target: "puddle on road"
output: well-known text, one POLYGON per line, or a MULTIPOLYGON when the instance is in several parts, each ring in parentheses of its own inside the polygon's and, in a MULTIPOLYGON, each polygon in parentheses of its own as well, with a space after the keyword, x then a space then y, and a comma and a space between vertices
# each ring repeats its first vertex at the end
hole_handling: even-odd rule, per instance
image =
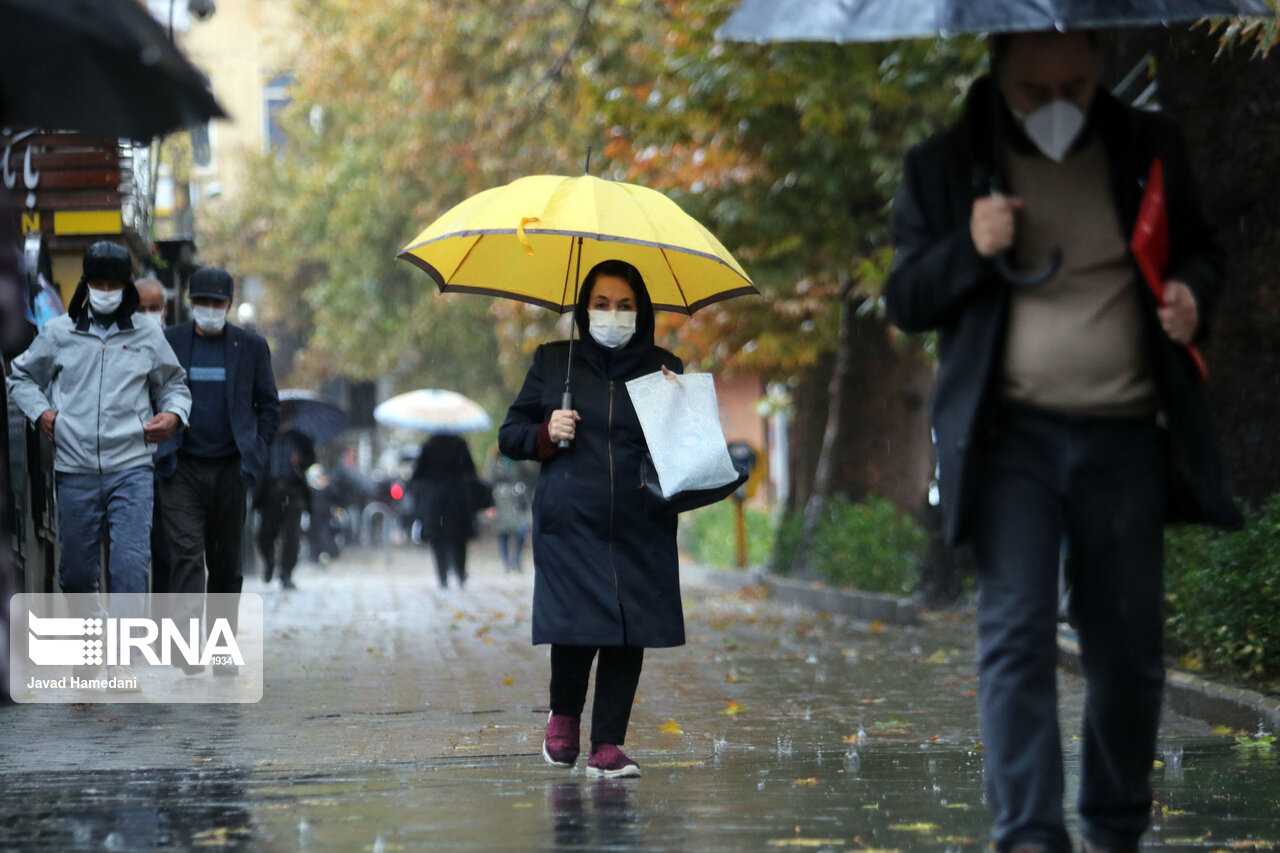
MULTIPOLYGON (((549 768, 533 755, 449 763, 380 765, 337 768, 326 774, 279 776, 212 770, 7 775, 0 799, 0 848, 30 851, 234 850, 261 851, 542 850, 735 850, 805 847, 834 850, 977 851, 984 849, 988 819, 982 799, 981 758, 976 750, 947 745, 839 744, 782 754, 767 744, 745 745, 719 739, 700 756, 686 750, 640 755, 646 776, 636 781, 591 781, 579 770, 567 773, 549 768)), ((1148 841, 1167 851, 1215 850, 1276 841, 1280 824, 1275 756, 1264 750, 1242 749, 1226 738, 1162 744, 1166 764, 1154 772, 1158 800, 1148 841)))

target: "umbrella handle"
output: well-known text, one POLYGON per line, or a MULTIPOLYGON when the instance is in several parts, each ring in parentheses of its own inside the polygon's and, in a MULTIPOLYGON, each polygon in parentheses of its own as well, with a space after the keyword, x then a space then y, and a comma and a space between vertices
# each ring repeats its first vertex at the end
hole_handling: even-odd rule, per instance
MULTIPOLYGON (((561 408, 571 410, 572 408, 572 392, 565 390, 562 395, 561 408)), ((560 439, 557 446, 562 449, 566 449, 570 447, 571 443, 569 439, 560 439)))
POLYGON ((1023 274, 1016 272, 1013 268, 1006 253, 994 257, 994 263, 997 271, 1001 278, 1012 285, 1029 288, 1038 287, 1044 284, 1058 272, 1061 266, 1062 258, 1062 250, 1058 247, 1053 247, 1048 266, 1036 273, 1023 274))

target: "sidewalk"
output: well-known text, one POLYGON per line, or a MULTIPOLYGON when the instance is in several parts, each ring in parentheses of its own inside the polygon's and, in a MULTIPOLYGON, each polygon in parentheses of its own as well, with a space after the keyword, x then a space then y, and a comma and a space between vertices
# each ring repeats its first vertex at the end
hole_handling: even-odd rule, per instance
MULTIPOLYGON (((647 652, 626 749, 644 768, 639 781, 591 783, 581 770, 551 769, 538 754, 547 712, 547 648, 529 645, 532 577, 502 575, 490 543, 481 542, 472 552, 472 579, 466 589, 437 590, 428 553, 420 548, 348 554, 328 567, 300 566, 295 593, 249 581, 245 591, 263 594, 266 617, 265 698, 256 705, 28 705, 0 709, 0 848, 39 851, 224 849, 252 851, 451 850, 766 850, 799 845, 831 850, 980 851, 986 838, 971 621, 926 614, 911 627, 782 605, 760 585, 690 567, 685 574, 687 646, 647 652)), ((1162 727, 1161 748, 1169 758, 1156 780, 1163 813, 1153 838, 1167 850, 1199 850, 1207 832, 1218 846, 1271 833, 1280 789, 1274 763, 1196 720, 1170 712, 1162 727), (1231 803, 1229 818, 1208 807, 1225 795, 1231 803)), ((1064 732, 1079 732, 1083 685, 1065 672, 1060 680, 1064 732)), ((1067 737, 1068 780, 1073 779, 1080 746, 1067 737)))

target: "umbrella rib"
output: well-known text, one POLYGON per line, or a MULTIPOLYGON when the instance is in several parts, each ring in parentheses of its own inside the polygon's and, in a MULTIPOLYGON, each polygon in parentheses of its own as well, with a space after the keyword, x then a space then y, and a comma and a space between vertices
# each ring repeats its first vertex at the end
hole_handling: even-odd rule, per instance
POLYGON ((686 312, 688 311, 689 303, 688 297, 684 290, 681 282, 672 265, 666 249, 658 249, 667 266, 668 270, 684 304, 686 312))

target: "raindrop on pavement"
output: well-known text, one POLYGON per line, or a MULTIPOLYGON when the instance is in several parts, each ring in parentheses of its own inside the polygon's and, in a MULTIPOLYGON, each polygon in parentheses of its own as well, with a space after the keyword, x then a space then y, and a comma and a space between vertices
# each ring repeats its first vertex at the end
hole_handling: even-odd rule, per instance
POLYGON ((105 837, 103 844, 105 849, 111 851, 122 851, 127 849, 126 842, 121 834, 117 832, 112 832, 105 837))
POLYGON ((387 853, 387 846, 381 835, 376 837, 372 847, 372 853, 387 853))
POLYGON ((297 831, 298 833, 299 845, 305 847, 309 845, 312 839, 312 831, 311 824, 304 818, 299 821, 297 831))
POLYGON ((779 734, 777 737, 777 755, 779 759, 791 757, 793 750, 793 743, 791 734, 779 734))
POLYGON ((723 736, 717 735, 713 741, 714 754, 718 757, 724 753, 727 747, 727 741, 723 736))

